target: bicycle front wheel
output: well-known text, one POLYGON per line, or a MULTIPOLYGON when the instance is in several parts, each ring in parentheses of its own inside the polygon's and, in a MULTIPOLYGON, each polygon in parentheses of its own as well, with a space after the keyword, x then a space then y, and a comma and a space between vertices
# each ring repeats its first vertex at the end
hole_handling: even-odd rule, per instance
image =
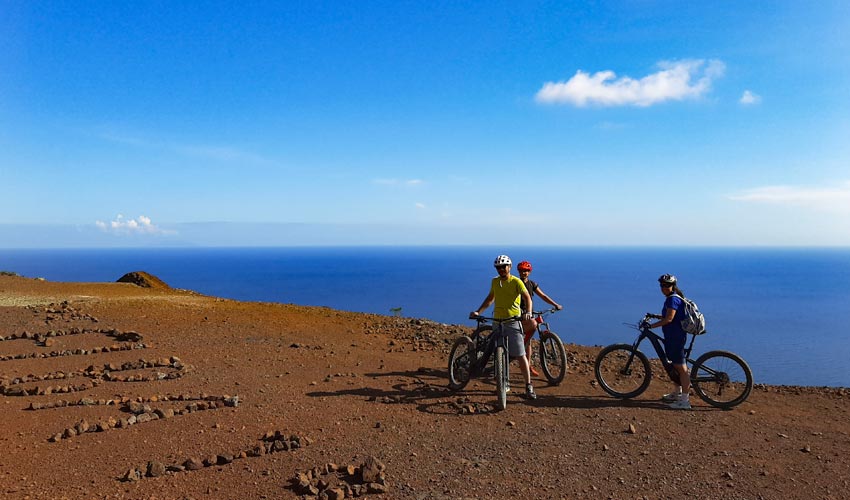
POLYGON ((636 397, 644 392, 651 382, 651 368, 647 357, 631 345, 625 344, 613 344, 602 349, 596 359, 594 369, 596 378, 603 390, 613 397, 625 399, 636 397))
POLYGON ((456 340, 450 352, 448 368, 449 382, 449 389, 456 391, 463 389, 467 384, 471 377, 472 364, 475 358, 475 344, 469 337, 463 336, 456 340))
POLYGON ((497 346, 495 353, 495 373, 497 389, 498 403, 499 410, 503 410, 506 408, 507 400, 508 376, 508 354, 504 346, 497 346))
POLYGON ((710 405, 724 409, 729 409, 740 404, 748 398, 753 386, 753 379, 751 370, 745 361, 736 354, 725 351, 711 351, 701 355, 693 365, 690 376, 692 386, 696 394, 704 401, 710 405))
POLYGON ((539 341, 539 347, 540 361, 543 372, 550 385, 559 385, 563 380, 567 371, 567 358, 565 349, 561 340, 554 332, 546 332, 539 341))

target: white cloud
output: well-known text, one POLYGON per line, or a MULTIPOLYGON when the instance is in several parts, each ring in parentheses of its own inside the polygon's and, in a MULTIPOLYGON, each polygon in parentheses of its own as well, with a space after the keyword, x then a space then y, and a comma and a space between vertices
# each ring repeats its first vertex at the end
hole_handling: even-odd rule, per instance
POLYGON ((578 70, 574 76, 566 81, 545 83, 535 96, 536 101, 545 104, 570 104, 581 107, 591 104, 606 106, 626 106, 630 105, 644 107, 670 100, 680 100, 700 97, 709 91, 713 80, 722 76, 725 71, 725 64, 718 60, 700 60, 662 61, 658 63, 659 71, 648 75, 638 80, 626 76, 618 78, 613 71, 607 70, 591 74, 578 70))
POLYGON ((830 187, 776 186, 767 186, 750 189, 728 196, 731 200, 744 202, 795 206, 820 210, 850 212, 850 181, 830 187))
POLYGON ((426 205, 420 202, 416 202, 418 203, 415 203, 415 207, 418 209, 426 209, 426 205))
POLYGON ((375 184, 382 185, 397 185, 414 186, 421 185, 425 182, 420 179, 416 179, 402 180, 396 179, 378 178, 371 181, 375 184))
POLYGON ((174 234, 174 232, 165 230, 153 224, 150 218, 142 215, 135 219, 125 219, 123 215, 118 214, 115 220, 106 223, 99 220, 95 222, 96 226, 103 231, 121 235, 145 234, 150 235, 160 234, 164 235, 169 234, 174 234))
POLYGON ((745 90, 738 102, 743 105, 753 105, 757 104, 761 102, 761 95, 756 94, 749 90, 745 90))

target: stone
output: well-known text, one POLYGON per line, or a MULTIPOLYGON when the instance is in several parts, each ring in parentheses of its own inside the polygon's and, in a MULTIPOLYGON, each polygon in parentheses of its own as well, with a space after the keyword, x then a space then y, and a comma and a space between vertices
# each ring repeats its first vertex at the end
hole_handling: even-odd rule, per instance
POLYGON ((226 454, 221 454, 217 456, 217 465, 224 465, 232 463, 234 459, 232 455, 226 454))
POLYGON ((637 431, 635 425, 631 423, 630 422, 627 432, 630 434, 636 434, 637 431))
POLYGON ((160 462, 156 461, 151 461, 147 463, 147 468, 146 475, 149 477, 158 477, 163 475, 166 473, 166 469, 165 465, 160 462))
POLYGON ((139 470, 131 468, 121 477, 121 480, 127 482, 133 482, 141 480, 141 474, 139 470))
POLYGON ((161 419, 170 418, 174 416, 174 412, 173 409, 168 408, 170 409, 157 409, 153 412, 161 419))
POLYGON ((373 456, 367 456, 360 469, 361 481, 363 483, 372 483, 383 482, 383 476, 382 472, 386 466, 373 456))
POLYGON ((386 493, 387 489, 385 485, 378 483, 367 483, 367 492, 371 494, 381 494, 386 493))
POLYGON ((211 456, 204 459, 203 464, 205 467, 209 467, 213 466, 218 465, 218 457, 216 456, 211 456))
POLYGON ((325 490, 328 500, 343 500, 345 497, 345 491, 340 488, 330 488, 325 490))
POLYGON ((203 462, 196 458, 189 458, 182 464, 185 469, 189 471, 201 470, 204 466, 203 462))
POLYGON ((90 429, 90 425, 86 420, 82 420, 75 425, 75 430, 78 434, 82 434, 89 431, 90 429))

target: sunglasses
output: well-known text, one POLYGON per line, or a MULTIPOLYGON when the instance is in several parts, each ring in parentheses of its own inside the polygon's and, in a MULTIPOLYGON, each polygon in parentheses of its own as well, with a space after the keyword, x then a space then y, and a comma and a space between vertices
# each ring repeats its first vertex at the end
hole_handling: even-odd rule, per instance
POLYGON ((663 288, 671 288, 674 286, 671 284, 660 284, 660 287, 663 288))
POLYGON ((494 266, 498 269, 506 269, 510 266, 508 265, 497 265, 499 266, 494 266))

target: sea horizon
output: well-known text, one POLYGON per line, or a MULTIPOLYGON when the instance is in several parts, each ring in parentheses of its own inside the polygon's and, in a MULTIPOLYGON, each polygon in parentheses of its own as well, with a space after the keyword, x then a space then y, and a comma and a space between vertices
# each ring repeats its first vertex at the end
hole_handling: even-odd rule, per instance
MULTIPOLYGON (((753 369, 756 383, 850 387, 850 370, 840 363, 850 352, 840 327, 850 322, 850 247, 754 247, 542 246, 400 245, 355 246, 227 247, 73 249, 0 249, 0 271, 64 282, 110 282, 131 271, 147 271, 175 288, 188 289, 207 295, 240 300, 286 303, 389 315, 399 307, 401 316, 472 326, 466 315, 481 303, 493 274, 492 258, 504 252, 517 261, 530 260, 534 265, 533 279, 566 310, 551 317, 553 328, 565 342, 591 346, 633 342, 638 334, 622 323, 633 323, 646 312, 659 312, 663 300, 655 280, 660 273, 676 273, 687 296, 695 300, 706 315, 709 333, 696 339, 695 354, 715 349, 734 351, 745 358, 753 369)), ((645 343, 641 349, 651 355, 651 347, 645 343)))

